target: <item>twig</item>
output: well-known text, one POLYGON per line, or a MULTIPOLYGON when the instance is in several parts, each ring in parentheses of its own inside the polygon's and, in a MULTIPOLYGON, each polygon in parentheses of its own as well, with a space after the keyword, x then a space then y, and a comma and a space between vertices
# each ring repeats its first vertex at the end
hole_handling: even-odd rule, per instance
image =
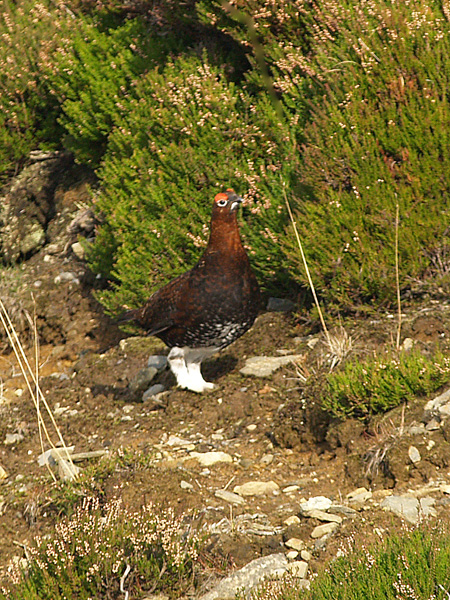
MULTIPOLYGON (((0 298, 0 321, 4 328, 25 381, 37 411, 38 422, 42 425, 42 430, 48 442, 52 448, 57 448, 52 441, 42 415, 40 404, 41 400, 49 416, 56 433, 62 445, 61 449, 65 451, 67 457, 67 461, 73 466, 73 464, 60 430, 54 418, 53 414, 39 385, 38 374, 38 364, 35 376, 27 358, 14 326, 3 303, 0 298), (34 384, 35 390, 33 389, 34 384)), ((39 353, 35 347, 35 354, 39 353)), ((52 473, 53 478, 55 478, 54 474, 52 473)))
POLYGON ((328 344, 331 349, 332 342, 327 328, 325 322, 315 289, 310 273, 306 259, 293 215, 287 196, 285 188, 285 183, 283 180, 283 192, 288 211, 293 227, 296 238, 301 254, 307 277, 310 287, 319 315, 323 330, 327 339, 328 344))
POLYGON ((124 600, 128 600, 129 595, 129 591, 124 590, 124 584, 125 580, 129 573, 130 573, 131 569, 130 565, 127 562, 125 570, 123 574, 120 579, 120 591, 125 594, 124 600))
POLYGON ((399 258, 398 254, 399 238, 399 205, 397 201, 396 208, 395 233, 395 260, 396 282, 397 297, 398 313, 398 323, 396 345, 398 351, 400 347, 401 329, 402 324, 401 301, 400 293, 399 270, 399 258))

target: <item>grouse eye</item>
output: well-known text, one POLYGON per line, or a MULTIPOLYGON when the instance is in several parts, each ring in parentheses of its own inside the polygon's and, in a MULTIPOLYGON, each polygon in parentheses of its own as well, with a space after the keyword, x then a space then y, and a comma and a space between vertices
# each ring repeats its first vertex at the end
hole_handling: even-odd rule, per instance
POLYGON ((222 200, 218 200, 217 203, 218 206, 223 207, 227 205, 227 200, 225 199, 220 199, 222 200))

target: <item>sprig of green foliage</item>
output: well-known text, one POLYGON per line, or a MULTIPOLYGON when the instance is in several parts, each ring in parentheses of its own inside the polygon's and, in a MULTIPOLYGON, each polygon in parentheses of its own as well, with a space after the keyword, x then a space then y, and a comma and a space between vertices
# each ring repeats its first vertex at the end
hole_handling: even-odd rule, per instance
POLYGON ((412 400, 418 396, 423 396, 434 392, 450 380, 450 359, 439 352, 430 359, 415 349, 411 352, 389 353, 376 356, 364 361, 358 360, 346 362, 342 369, 329 374, 326 379, 327 383, 321 401, 322 408, 331 415, 342 419, 350 417, 365 419, 374 414, 385 412, 401 404, 412 400))

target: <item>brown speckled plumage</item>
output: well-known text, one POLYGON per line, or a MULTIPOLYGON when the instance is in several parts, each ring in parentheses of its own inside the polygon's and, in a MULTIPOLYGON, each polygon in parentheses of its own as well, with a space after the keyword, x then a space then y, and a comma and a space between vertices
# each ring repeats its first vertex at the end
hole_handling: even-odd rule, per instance
POLYGON ((193 268, 174 279, 154 293, 143 307, 125 313, 121 320, 135 320, 148 334, 157 336, 172 349, 169 355, 169 363, 177 379, 178 385, 199 392, 214 386, 204 381, 200 372, 201 360, 232 343, 251 327, 259 311, 260 295, 258 283, 251 269, 248 257, 240 238, 236 212, 242 200, 231 190, 216 195, 213 203, 209 242, 204 254, 193 268))

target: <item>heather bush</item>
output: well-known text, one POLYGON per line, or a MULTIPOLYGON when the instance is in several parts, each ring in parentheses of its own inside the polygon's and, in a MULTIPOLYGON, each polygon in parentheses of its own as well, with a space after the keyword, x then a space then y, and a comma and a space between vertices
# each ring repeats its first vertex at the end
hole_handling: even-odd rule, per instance
MULTIPOLYGON (((45 77, 45 65, 48 64, 71 20, 65 11, 46 0, 37 3, 30 0, 20 0, 16 2, 8 0, 0 0, 0 7, 0 106, 0 180, 16 171, 31 151, 38 149, 50 149, 58 146, 62 131, 57 122, 59 111, 58 103, 52 98, 45 77)), ((70 24, 72 31, 76 26, 76 21, 70 24)))
POLYGON ((120 119, 127 107, 127 99, 133 96, 136 83, 147 69, 165 60, 171 48, 175 46, 172 38, 147 35, 148 26, 143 22, 136 19, 111 27, 103 27, 101 20, 97 23, 89 19, 81 23, 79 31, 65 40, 65 45, 60 48, 53 60, 57 66, 57 70, 49 69, 47 74, 53 91, 61 104, 62 112, 60 122, 66 132, 65 145, 72 151, 78 161, 96 167, 104 153, 108 138, 116 122, 120 119))
POLYGON ((136 99, 130 99, 123 117, 110 137, 103 165, 98 173, 103 183, 102 192, 95 203, 105 220, 89 253, 92 268, 114 279, 112 288, 101 293, 100 299, 109 311, 116 312, 124 304, 131 306, 141 303, 155 288, 193 264, 206 244, 213 195, 224 188, 232 187, 245 198, 245 205, 242 229, 252 262, 267 286, 285 284, 289 279, 283 267, 282 237, 286 221, 282 189, 283 181, 290 182, 295 172, 296 158, 288 126, 279 119, 270 101, 264 96, 256 99, 225 78, 221 70, 208 64, 206 57, 192 55, 170 62, 163 70, 153 69, 136 86, 136 99))
POLYGON ((417 397, 433 393, 450 380, 450 359, 439 352, 429 358, 415 350, 409 353, 388 353, 372 357, 364 361, 349 361, 338 371, 329 374, 326 378, 326 384, 321 401, 322 408, 330 415, 341 419, 350 418, 366 419, 372 415, 385 412, 417 397))
POLYGON ((86 498, 72 517, 57 524, 54 535, 45 539, 36 539, 35 544, 28 549, 27 565, 22 569, 16 562, 9 567, 11 585, 0 594, 6 600, 86 600, 91 597, 99 600, 117 597, 126 591, 134 597, 145 591, 161 591, 180 594, 192 581, 193 566, 198 556, 199 541, 196 535, 188 530, 180 517, 176 517, 171 510, 161 511, 152 506, 144 506, 140 511, 132 512, 122 507, 119 500, 110 501, 102 508, 97 500, 86 498))
MULTIPOLYGON (((450 106, 447 92, 450 81, 450 26, 438 3, 419 0, 399 4, 377 0, 365 4, 317 2, 320 9, 312 15, 317 31, 316 38, 323 51, 311 59, 311 67, 319 83, 314 84, 315 94, 309 122, 305 129, 305 143, 302 158, 302 181, 311 191, 307 201, 297 203, 297 224, 304 243, 309 264, 319 291, 331 303, 343 308, 363 302, 392 302, 395 298, 395 236, 397 203, 399 208, 399 264, 401 288, 406 289, 413 282, 429 275, 442 275, 448 272, 449 218, 450 165, 447 124, 450 120, 450 106)), ((301 276, 300 263, 294 246, 288 252, 294 278, 301 276)), ((290 86, 283 80, 286 91, 291 98, 297 87, 294 68, 290 86)))
MULTIPOLYGON (((450 270, 449 252, 448 203, 449 183, 448 124, 450 117, 448 94, 450 66, 450 11, 446 3, 416 0, 400 3, 382 0, 360 3, 329 0, 240 0, 231 7, 216 0, 201 0, 199 7, 202 18, 233 36, 244 45, 255 68, 248 74, 249 81, 256 82, 255 74, 263 56, 276 91, 293 126, 292 133, 302 142, 299 176, 302 193, 290 196, 314 281, 322 297, 339 309, 352 307, 363 302, 390 303, 395 297, 395 255, 394 246, 397 203, 399 207, 400 280, 402 289, 429 276, 448 277, 450 270), (296 127, 295 114, 305 112, 307 125, 301 119, 296 127)), ((298 282, 307 283, 297 247, 292 237, 285 248, 289 272, 298 282)), ((264 86, 264 78, 259 77, 260 86, 264 86)))
POLYGON ((394 535, 390 535, 372 547, 364 547, 357 549, 351 543, 343 555, 332 562, 327 569, 321 572, 312 580, 310 589, 306 589, 290 578, 285 582, 267 582, 260 591, 251 595, 251 600, 364 600, 369 598, 373 600, 446 600, 449 595, 450 577, 448 567, 450 556, 450 535, 447 526, 440 524, 431 526, 422 524, 417 528, 394 535))

